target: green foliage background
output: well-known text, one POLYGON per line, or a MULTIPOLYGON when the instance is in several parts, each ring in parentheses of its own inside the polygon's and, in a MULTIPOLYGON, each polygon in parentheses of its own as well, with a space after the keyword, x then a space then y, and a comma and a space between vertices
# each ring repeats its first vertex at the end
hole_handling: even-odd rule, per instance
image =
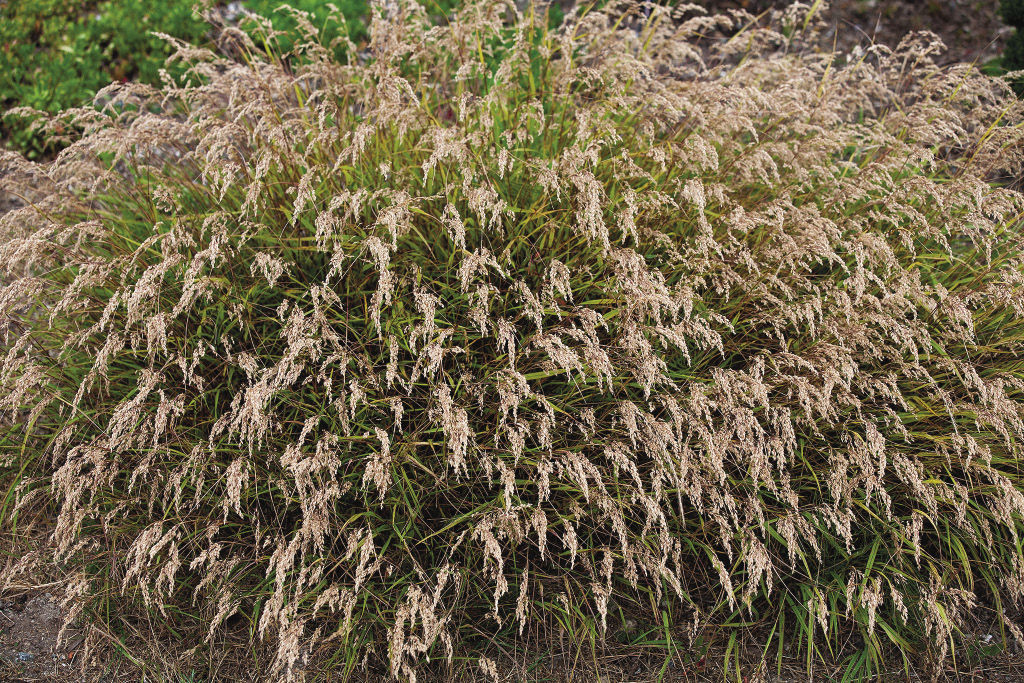
MULTIPOLYGON (((23 106, 52 113, 88 103, 98 90, 114 81, 135 79, 156 85, 170 49, 166 42, 151 32, 161 32, 198 45, 212 41, 210 27, 193 8, 193 0, 16 0, 0 5, 0 91, 0 110, 23 106)), ((20 116, 5 116, 0 125, 0 139, 8 147, 36 160, 57 150, 31 129, 31 120, 20 116)), ((326 44, 338 37, 339 25, 326 21, 329 3, 324 0, 290 0, 289 5, 312 14, 326 44)), ((349 21, 349 37, 357 43, 367 37, 363 18, 368 10, 365 0, 336 0, 335 4, 349 21)), ((283 4, 280 0, 245 0, 244 9, 272 18, 275 29, 289 31, 295 27, 295 19, 287 13, 275 11, 283 4)))
MULTIPOLYGON (((1021 30, 1024 26, 1024 0, 1000 0, 1000 12, 1005 22, 1016 29, 1007 41, 1004 51, 1001 66, 1007 71, 1012 71, 1024 69, 1024 35, 1021 30)), ((1019 96, 1024 91, 1024 81, 1017 80, 1013 85, 1019 96)))

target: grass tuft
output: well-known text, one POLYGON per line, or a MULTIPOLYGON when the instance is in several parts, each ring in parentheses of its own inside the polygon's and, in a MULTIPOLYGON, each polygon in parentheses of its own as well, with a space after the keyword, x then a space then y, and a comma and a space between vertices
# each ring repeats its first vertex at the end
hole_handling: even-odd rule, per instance
POLYGON ((113 85, 105 111, 75 110, 62 116, 84 134, 47 167, 5 155, 13 185, 31 180, 37 199, 2 218, 4 360, 0 372, 0 520, 52 505, 58 559, 73 572, 71 603, 115 634, 144 620, 211 649, 228 633, 246 635, 255 670, 269 662, 271 677, 298 678, 312 671, 383 672, 409 680, 432 673, 497 677, 498 663, 565 652, 579 664, 611 649, 655 656, 662 673, 719 651, 728 677, 781 669, 784 660, 844 668, 846 681, 878 674, 883 662, 941 665, 971 650, 970 624, 998 622, 1001 644, 1022 636, 1014 617, 1024 594, 1024 484, 1018 463, 1024 429, 1024 257, 1019 229, 1024 197, 998 180, 1020 174, 1022 109, 1006 84, 965 65, 938 67, 933 36, 912 35, 898 47, 837 56, 810 51, 819 6, 715 17, 643 3, 576 9, 551 28, 544 6, 476 1, 439 26, 419 4, 377 5, 366 53, 325 48, 300 13, 286 38, 236 36, 228 57, 178 44, 184 74, 176 86, 113 85), (761 651, 751 672, 745 650, 754 640, 761 651), (293 44, 286 59, 267 48, 293 44))

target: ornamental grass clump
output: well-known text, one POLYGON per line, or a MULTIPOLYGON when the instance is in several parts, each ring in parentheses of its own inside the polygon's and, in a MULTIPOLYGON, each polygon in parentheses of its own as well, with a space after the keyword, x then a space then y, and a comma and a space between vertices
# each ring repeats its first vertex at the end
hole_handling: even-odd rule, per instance
POLYGON ((906 667, 957 657, 973 619, 996 626, 1004 643, 1023 637, 1014 616, 1024 596, 1024 484, 1018 460, 1024 440, 1024 196, 994 181, 1021 173, 1021 107, 1006 84, 965 65, 936 66, 940 46, 930 33, 843 56, 811 50, 821 3, 774 13, 766 25, 743 12, 708 18, 699 8, 628 4, 573 12, 551 29, 541 8, 486 1, 468 4, 445 25, 432 25, 420 5, 404 2, 375 8, 370 47, 340 63, 305 21, 305 43, 290 56, 266 55, 241 31, 225 37, 232 58, 177 44, 187 75, 160 88, 119 84, 100 94, 105 108, 69 112, 83 135, 45 168, 6 155, 9 185, 32 182, 37 199, 4 217, 0 463, 18 514, 51 506, 57 559, 70 573, 73 611, 107 624, 144 615, 201 644, 234 627, 269 646, 273 677, 301 677, 318 663, 348 674, 360 667, 415 681, 417 671, 498 675, 493 650, 547 652, 561 639, 584 651, 612 647, 629 622, 641 649, 689 647, 754 638, 770 658, 842 664, 865 676, 893 656, 906 667))

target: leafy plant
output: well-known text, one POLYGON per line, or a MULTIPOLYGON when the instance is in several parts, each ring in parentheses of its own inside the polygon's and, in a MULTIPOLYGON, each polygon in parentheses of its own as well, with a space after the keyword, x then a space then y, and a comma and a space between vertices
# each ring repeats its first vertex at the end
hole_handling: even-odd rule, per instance
MULTIPOLYGON (((1007 40, 1001 63, 1002 68, 1008 71, 1024 70, 1024 37, 1021 30, 1024 26, 1024 2, 1020 0, 1000 0, 1000 12, 1005 22, 1016 29, 1007 40)), ((1014 85, 1019 95, 1024 87, 1024 81, 1017 79, 1014 85)))
MULTIPOLYGON (((98 90, 111 82, 138 78, 147 83, 159 84, 159 70, 170 51, 165 42, 149 33, 161 30, 187 41, 201 41, 207 30, 207 25, 192 14, 191 2, 151 0, 127 3, 118 1, 68 3, 57 0, 42 0, 34 3, 6 3, 0 11, 0 68, 6 76, 0 89, 0 106, 7 108, 18 106, 54 113, 67 108, 86 104, 98 90)), ((29 121, 16 116, 5 116, 0 134, 8 138, 9 145, 35 159, 54 150, 30 128, 29 121)))
POLYGON ((1024 26, 1024 3, 1019 0, 1000 0, 999 7, 1000 13, 1007 24, 1016 27, 1020 27, 1024 26))
MULTIPOLYGON (((41 0, 32 3, 16 2, 0 5, 0 68, 6 77, 0 81, 0 108, 26 107, 52 114, 71 107, 87 105, 101 88, 112 82, 134 80, 151 85, 161 84, 160 72, 173 48, 155 32, 211 48, 213 32, 193 9, 194 0, 82 0, 70 3, 63 0, 41 0)), ((319 37, 326 45, 339 38, 339 27, 347 27, 347 37, 358 42, 367 38, 363 21, 367 7, 363 0, 339 2, 341 14, 328 23, 328 4, 320 0, 294 0, 290 5, 311 15, 310 19, 322 31, 319 37)), ((41 137, 30 116, 9 115, 0 119, 0 139, 33 160, 53 154, 61 145, 41 137)), ((297 16, 277 9, 284 4, 278 0, 247 0, 243 8, 268 16, 274 28, 293 35, 297 16)), ((294 46, 287 42, 274 47, 284 53, 294 46)), ((171 75, 181 75, 171 67, 171 75)))

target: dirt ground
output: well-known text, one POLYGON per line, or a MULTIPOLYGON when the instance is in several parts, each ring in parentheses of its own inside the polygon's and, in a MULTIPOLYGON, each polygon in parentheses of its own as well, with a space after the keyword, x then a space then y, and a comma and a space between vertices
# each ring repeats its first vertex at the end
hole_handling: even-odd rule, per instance
MULTIPOLYGON (((1004 42, 1013 29, 1004 25, 998 14, 998 0, 827 0, 828 7, 821 15, 830 28, 822 37, 822 47, 848 51, 857 45, 878 43, 894 47, 908 32, 928 30, 938 34, 946 46, 944 63, 971 62, 985 63, 1001 54, 1004 42)), ((792 0, 694 0, 712 12, 738 7, 756 14, 775 8, 786 8, 792 0)), ((815 0, 801 0, 805 5, 812 5, 815 0)))
POLYGON ((831 25, 837 48, 844 51, 851 49, 855 44, 871 41, 893 46, 910 31, 928 30, 940 35, 947 48, 944 62, 975 62, 982 64, 1000 55, 1005 40, 1013 29, 1005 26, 998 15, 998 0, 835 0, 826 15, 831 25))
POLYGON ((58 647, 57 636, 63 622, 63 615, 56 597, 49 590, 29 590, 8 598, 0 599, 0 681, 14 681, 69 680, 75 677, 74 656, 83 639, 73 632, 69 633, 62 644, 58 647))
MULTIPOLYGON (((822 39, 825 44, 831 43, 844 52, 856 45, 873 42, 894 45, 909 31, 930 30, 942 37, 948 49, 944 61, 948 63, 963 61, 984 63, 1000 55, 1003 42, 1011 30, 1002 24, 997 14, 998 0, 835 0, 824 16, 831 28, 822 39)), ((79 679, 75 657, 83 637, 72 630, 58 646, 57 637, 63 621, 59 600, 60 590, 49 583, 23 584, 0 592, 0 682, 9 683, 35 681, 73 681, 79 679)), ((1006 659, 998 657, 986 671, 954 673, 953 679, 976 681, 1024 681, 1024 658, 1006 659)), ((742 6, 753 11, 761 11, 772 5, 786 5, 785 1, 774 3, 764 0, 709 0, 703 4, 713 10, 731 6, 742 6)), ((670 671, 667 680, 699 680, 702 676, 670 671)), ((0 212, 19 204, 0 193, 0 212)), ((0 547, 0 572, 9 552, 0 547)), ((776 680, 804 680, 799 673, 776 680)), ((3 169, 0 169, 0 187, 3 183, 3 169)))

